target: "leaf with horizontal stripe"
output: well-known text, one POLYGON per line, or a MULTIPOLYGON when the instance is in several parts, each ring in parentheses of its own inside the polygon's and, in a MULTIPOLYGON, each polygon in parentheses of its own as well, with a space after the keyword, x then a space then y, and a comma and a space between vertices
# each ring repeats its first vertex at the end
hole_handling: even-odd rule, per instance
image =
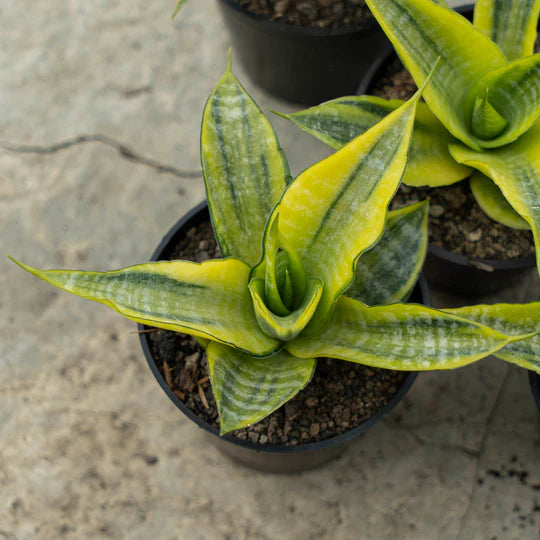
POLYGON ((287 350, 297 357, 330 357, 383 368, 402 370, 426 370, 449 369, 466 365, 496 352, 509 343, 529 338, 530 334, 509 336, 487 327, 457 316, 420 305, 408 304, 396 304, 385 306, 369 307, 354 299, 342 297, 338 302, 329 323, 318 336, 301 335, 287 346, 287 350))
MULTIPOLYGON (((306 329, 315 332, 326 322, 336 301, 352 282, 356 261, 359 255, 374 244, 383 232, 388 204, 397 189, 405 168, 414 119, 416 104, 420 96, 421 90, 409 102, 387 116, 383 120, 327 158, 306 170, 290 185, 271 217, 269 223, 279 214, 279 232, 298 255, 308 278, 317 278, 323 281, 324 287, 317 311, 306 329)), ((258 275, 263 261, 252 271, 252 276, 258 275)), ((273 228, 267 227, 267 235, 273 228)))
POLYGON ((532 128, 515 142, 500 148, 481 152, 477 152, 463 145, 450 145, 450 152, 456 160, 469 166, 477 169, 493 180, 500 189, 505 198, 519 215, 527 221, 533 233, 537 254, 537 262, 540 270, 540 258, 538 254, 540 247, 540 121, 537 121, 532 128))
POLYGON ((474 11, 474 25, 498 45, 506 56, 509 61, 532 54, 537 33, 537 27, 540 10, 540 0, 477 0, 474 11))
POLYGON ((220 431, 222 435, 236 429, 240 429, 260 421, 293 397, 310 381, 316 366, 316 360, 296 358, 283 350, 270 358, 261 359, 253 357, 213 341, 207 349, 208 361, 211 383, 220 416, 220 431))
POLYGON ((497 357, 520 366, 540 373, 540 301, 526 304, 507 304, 481 305, 451 309, 445 309, 444 311, 473 321, 510 335, 537 334, 529 338, 511 343, 493 354, 497 357))
POLYGON ((358 259, 353 282, 344 295, 360 300, 369 305, 387 304, 406 300, 418 278, 425 258, 428 237, 427 233, 429 204, 427 200, 407 207, 389 212, 385 229, 381 238, 373 248, 366 252, 358 259))
POLYGON ((501 191, 491 179, 478 171, 476 171, 469 180, 472 193, 481 208, 490 218, 511 228, 526 230, 530 228, 528 224, 512 207, 504 197, 501 191))
MULTIPOLYGON (((334 149, 338 149, 370 128, 404 103, 400 100, 388 100, 372 96, 349 96, 336 99, 308 109, 289 114, 278 114, 293 122, 302 130, 314 136, 334 149)), ((448 153, 448 145, 456 140, 431 112, 425 103, 418 103, 411 145, 409 152, 407 167, 402 182, 408 185, 415 186, 427 185, 434 187, 452 184, 465 178, 470 174, 470 169, 456 162, 448 153)))
POLYGON ((476 81, 485 74, 506 64, 506 57, 495 44, 461 15, 438 5, 428 0, 365 0, 369 7, 390 40, 417 84, 423 84, 436 60, 440 57, 440 62, 424 94, 425 100, 435 115, 455 137, 473 148, 480 149, 478 141, 470 132, 470 110, 466 110, 465 106, 468 92, 476 81))
POLYGON ((240 260, 230 258, 196 263, 181 261, 164 261, 141 264, 110 272, 88 272, 69 270, 39 270, 12 259, 17 264, 34 275, 59 288, 77 295, 109 306, 127 318, 143 324, 180 332, 224 343, 258 356, 268 356, 281 349, 281 344, 263 333, 256 320, 248 288, 249 267, 240 260))
POLYGON ((210 96, 204 109, 201 136, 201 158, 212 225, 223 256, 233 256, 242 260, 251 266, 259 261, 261 254, 261 244, 267 218, 285 190, 290 177, 287 161, 281 149, 273 127, 253 100, 246 92, 232 73, 229 59, 227 70, 210 96))
MULTIPOLYGON (((470 90, 465 108, 472 112, 476 103, 484 99, 497 116, 503 119, 502 127, 494 129, 493 136, 487 140, 476 139, 483 148, 496 148, 514 141, 531 127, 540 114, 540 54, 535 54, 512 62, 481 77, 470 90)), ((474 133, 474 122, 472 128, 474 133)))

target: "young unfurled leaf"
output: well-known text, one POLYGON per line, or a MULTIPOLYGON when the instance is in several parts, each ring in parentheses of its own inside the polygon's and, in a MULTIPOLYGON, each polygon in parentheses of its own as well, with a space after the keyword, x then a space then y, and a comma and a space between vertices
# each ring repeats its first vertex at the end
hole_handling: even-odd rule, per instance
POLYGON ((510 335, 520 335, 536 333, 533 337, 508 344, 498 351, 494 353, 497 357, 520 366, 540 373, 540 302, 519 305, 512 304, 481 305, 451 309, 445 309, 444 311, 479 323, 510 335))
POLYGON ((256 358, 218 343, 212 342, 207 349, 208 360, 211 382, 220 417, 220 429, 221 435, 253 424, 271 413, 297 394, 310 381, 316 365, 315 359, 305 359, 297 358, 283 351, 270 358, 256 358))
MULTIPOLYGON (((290 120, 304 131, 316 137, 333 148, 338 149, 370 128, 404 103, 400 100, 387 100, 372 96, 349 96, 336 99, 311 108, 282 116, 290 120)), ((456 162, 448 153, 448 145, 456 140, 445 128, 424 103, 418 102, 411 145, 408 156, 407 167, 402 182, 412 186, 428 185, 432 187, 452 184, 465 178, 470 174, 470 169, 456 162)))
POLYGON ((278 213, 270 217, 264 241, 263 261, 252 270, 250 279, 260 279, 264 281, 264 287, 262 297, 268 308, 273 314, 283 317, 287 316, 293 311, 297 310, 303 303, 307 285, 305 270, 298 256, 278 230, 278 213))
MULTIPOLYGON (((540 183, 540 119, 527 133, 523 135, 514 143, 495 149, 476 152, 463 145, 450 145, 450 151, 455 160, 477 169, 494 181, 513 208, 517 212, 527 221, 533 233, 538 252, 540 244, 540 183)), ((540 269, 540 257, 536 258, 540 269)))
POLYGON ((258 323, 262 330, 271 337, 283 341, 289 341, 297 336, 306 326, 310 321, 314 314, 320 300, 323 290, 323 283, 318 279, 309 279, 307 283, 307 287, 302 304, 295 310, 283 316, 272 312, 267 305, 264 294, 264 280, 255 278, 250 281, 249 288, 253 301, 254 308, 258 323))
POLYGON ((486 74, 482 77, 470 88, 465 105, 465 110, 472 110, 472 131, 477 138, 477 142, 484 148, 496 148, 514 141, 531 127, 540 114, 540 53, 531 56, 518 59, 486 74), (479 99, 487 104, 487 122, 483 125, 489 127, 485 134, 475 132, 475 120, 474 111, 479 99))
POLYGON ((484 97, 477 96, 474 103, 472 115, 471 128, 473 133, 480 138, 486 140, 493 139, 503 131, 509 123, 493 106, 489 100, 487 89, 484 97))
POLYGON ((478 141, 470 132, 470 115, 473 107, 465 108, 468 93, 475 82, 488 72, 505 65, 507 61, 500 48, 459 14, 437 5, 429 0, 365 0, 417 84, 423 84, 437 58, 441 57, 440 64, 425 92, 424 97, 431 110, 453 135, 472 148, 480 149, 478 141))
POLYGON ((387 306, 368 307, 358 301, 343 296, 338 302, 329 323, 319 335, 309 336, 303 334, 287 345, 287 350, 294 355, 307 358, 326 356, 389 369, 406 370, 420 370, 451 369, 471 363, 495 352, 512 342, 530 338, 530 334, 509 336, 487 327, 451 314, 414 304, 395 304, 387 306))
POLYGON ((323 294, 316 313, 309 325, 310 332, 325 324, 337 299, 351 283, 354 274, 355 262, 359 255, 377 241, 383 230, 389 201, 396 191, 404 171, 413 124, 416 104, 420 96, 420 92, 402 107, 385 117, 382 121, 326 159, 307 169, 290 185, 274 212, 273 217, 279 213, 279 232, 298 255, 308 277, 321 279, 324 284, 323 294))
POLYGON ((531 228, 528 224, 512 207, 505 198, 501 191, 493 181, 480 172, 476 171, 471 177, 469 181, 472 192, 481 209, 492 219, 507 226, 512 228, 525 230, 531 228))
POLYGON ((427 233, 429 201, 424 201, 389 213, 385 229, 382 237, 373 248, 366 252, 358 259, 353 282, 344 295, 360 300, 369 305, 387 304, 406 300, 418 278, 425 258, 428 237, 427 233))
POLYGON ((232 73, 229 60, 228 68, 209 98, 203 114, 201 137, 201 157, 212 224, 223 256, 233 256, 242 260, 251 266, 260 260, 263 234, 268 216, 285 189, 290 177, 287 161, 281 149, 273 127, 253 100, 246 92, 232 73))
POLYGON ((256 320, 248 288, 249 267, 240 260, 230 259, 207 261, 200 264, 182 261, 161 261, 132 266, 109 272, 88 272, 64 270, 38 270, 14 260, 21 267, 52 285, 82 297, 108 305, 125 317, 140 323, 175 331, 183 332, 221 342, 246 351, 255 356, 269 356, 281 348, 280 343, 263 333, 256 320))
POLYGON ((540 10, 540 0, 477 0, 474 11, 474 25, 481 30, 494 42, 501 48, 501 49, 509 61, 532 54, 537 33, 537 26, 540 10))

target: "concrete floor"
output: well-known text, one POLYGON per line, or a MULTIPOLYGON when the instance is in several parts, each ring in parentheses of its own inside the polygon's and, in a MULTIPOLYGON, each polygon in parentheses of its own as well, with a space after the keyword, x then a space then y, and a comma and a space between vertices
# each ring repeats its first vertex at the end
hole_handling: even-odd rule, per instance
MULTIPOLYGON (((320 470, 287 477, 252 472, 228 462, 168 401, 148 371, 132 324, 103 307, 58 292, 4 260, 0 258, 0 374, 0 399, 0 539, 104 538, 158 539, 340 539, 537 539, 540 528, 540 417, 530 394, 525 372, 492 358, 455 372, 423 374, 394 412, 352 446, 342 458, 320 470)), ((174 0, 67 1, 0 0, 0 227, 3 251, 39 267, 108 269, 145 261, 166 231, 185 211, 204 198, 202 177, 184 178, 182 171, 199 171, 199 125, 203 103, 224 69, 229 39, 212 0, 193 1, 173 23, 169 19, 174 0), (138 157, 130 160, 118 152, 120 143, 128 146, 138 157), (94 134, 93 141, 76 140, 82 134, 94 134)), ((272 118, 296 174, 329 151, 278 118, 272 118)), ((500 294, 501 299, 519 301, 540 298, 538 279, 533 275, 514 289, 500 294)), ((290 112, 295 108, 254 89, 238 66, 235 71, 262 106, 290 112)), ((458 305, 463 299, 436 293, 436 305, 458 305)))

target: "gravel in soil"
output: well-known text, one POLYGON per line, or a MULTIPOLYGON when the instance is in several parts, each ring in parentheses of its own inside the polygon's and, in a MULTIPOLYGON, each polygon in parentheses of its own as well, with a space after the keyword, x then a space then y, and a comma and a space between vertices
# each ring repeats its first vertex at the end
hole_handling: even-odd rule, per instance
MULTIPOLYGON (((501 260, 527 257, 535 253, 532 231, 512 229, 489 218, 478 205, 470 189, 468 179, 450 186, 435 188, 412 188, 402 184, 390 206, 397 208, 430 198, 429 232, 429 241, 435 245, 471 258, 501 260)), ((412 78, 398 58, 394 58, 384 69, 368 93, 388 99, 408 99, 413 95, 417 88, 412 78)))
MULTIPOLYGON (((319 360, 312 381, 290 401, 260 422, 230 434, 240 439, 262 444, 295 445, 321 441, 345 432, 372 416, 383 407, 397 391, 406 377, 406 373, 369 367, 339 360, 323 358, 319 360)), ((160 371, 175 394, 200 418, 215 427, 220 427, 217 408, 210 384, 206 355, 204 351, 191 336, 169 331, 159 330, 148 335, 154 357, 160 371)), ((180 258, 199 262, 220 256, 210 223, 206 222, 191 229, 180 243, 170 253, 170 259, 180 258)))
POLYGON ((333 28, 361 25, 367 21, 371 22, 375 20, 364 0, 310 0, 306 1, 298 0, 236 0, 242 7, 255 14, 263 16, 271 20, 275 20, 306 27, 333 28))

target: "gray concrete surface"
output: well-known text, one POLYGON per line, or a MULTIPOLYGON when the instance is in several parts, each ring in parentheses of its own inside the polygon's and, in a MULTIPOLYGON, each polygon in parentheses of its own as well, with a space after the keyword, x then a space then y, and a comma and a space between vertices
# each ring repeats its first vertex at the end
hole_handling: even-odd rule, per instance
MULTIPOLYGON (((253 472, 234 465, 204 441, 202 434, 177 412, 156 384, 146 367, 132 324, 105 308, 56 291, 0 258, 0 438, 0 539, 104 538, 157 539, 454 539, 537 539, 540 525, 540 416, 533 403, 524 372, 491 358, 456 372, 423 374, 405 399, 389 417, 354 444, 341 459, 320 470, 284 477, 253 472)), ((2 250, 37 266, 107 269, 144 261, 177 218, 205 196, 201 177, 184 178, 179 170, 198 171, 199 117, 206 97, 224 69, 228 37, 212 0, 194 1, 174 23, 169 20, 173 0, 61 1, 0 0, 0 210, 2 250), (127 145, 138 157, 130 160, 118 153, 118 144, 127 145), (99 135, 94 143, 74 140, 82 134, 99 135)), ((295 173, 327 153, 326 149, 279 119, 273 119, 295 173)), ((532 277, 501 297, 517 301, 539 297, 538 279, 532 277)), ((263 107, 294 110, 254 88, 238 66, 236 72, 263 107)), ((458 304, 460 299, 439 293, 435 298, 438 305, 458 304)))

